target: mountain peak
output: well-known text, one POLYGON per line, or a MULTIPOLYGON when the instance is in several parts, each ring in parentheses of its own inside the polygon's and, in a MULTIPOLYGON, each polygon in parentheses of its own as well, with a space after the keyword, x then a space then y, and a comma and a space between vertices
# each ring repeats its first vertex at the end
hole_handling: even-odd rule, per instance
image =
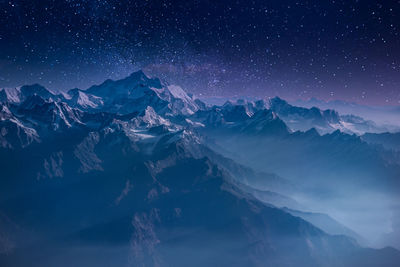
POLYGON ((147 77, 147 76, 140 68, 140 70, 133 72, 127 77, 132 78, 136 78, 134 79, 140 78, 149 79, 149 77, 147 77))
POLYGON ((161 82, 158 78, 150 78, 145 75, 142 71, 138 71, 133 73, 125 78, 117 80, 113 80, 109 79, 105 81, 99 85, 95 85, 87 89, 85 92, 91 94, 101 97, 106 98, 111 98, 120 97, 127 98, 137 97, 137 95, 142 96, 143 92, 151 88, 161 89, 163 86, 161 82))
POLYGON ((22 95, 24 98, 34 95, 38 95, 46 99, 50 98, 55 96, 55 95, 43 86, 39 84, 34 84, 30 85, 25 85, 20 88, 20 91, 22 95))
POLYGON ((156 112, 153 107, 149 106, 147 106, 144 111, 140 113, 138 117, 134 119, 135 124, 138 126, 154 127, 155 126, 163 125, 167 126, 170 125, 170 122, 159 115, 156 112))
POLYGON ((138 70, 138 71, 132 73, 128 76, 125 78, 115 81, 115 82, 119 83, 123 83, 132 84, 130 83, 138 84, 143 87, 148 87, 161 88, 166 85, 161 82, 160 79, 147 76, 142 70, 138 70))
POLYGON ((271 97, 269 101, 272 106, 272 104, 277 105, 288 105, 288 102, 285 100, 277 96, 276 96, 272 98, 271 97))

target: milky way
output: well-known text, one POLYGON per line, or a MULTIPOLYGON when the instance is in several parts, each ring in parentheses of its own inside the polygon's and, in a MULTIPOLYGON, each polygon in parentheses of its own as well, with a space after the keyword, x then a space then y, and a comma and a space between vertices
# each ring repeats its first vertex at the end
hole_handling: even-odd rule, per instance
POLYGON ((120 78, 137 69, 144 69, 147 74, 160 76, 170 82, 180 84, 196 95, 209 96, 247 96, 264 97, 277 95, 290 99, 317 97, 327 100, 340 99, 370 104, 394 105, 400 103, 400 1, 372 1, 368 0, 324 1, 319 0, 299 1, 280 0, 268 1, 231 0, 227 1, 145 1, 115 0, 101 1, 79 0, 0 1, 0 86, 16 86, 27 83, 40 83, 53 90, 63 90, 75 87, 85 88, 94 83, 98 83, 107 78, 120 78))

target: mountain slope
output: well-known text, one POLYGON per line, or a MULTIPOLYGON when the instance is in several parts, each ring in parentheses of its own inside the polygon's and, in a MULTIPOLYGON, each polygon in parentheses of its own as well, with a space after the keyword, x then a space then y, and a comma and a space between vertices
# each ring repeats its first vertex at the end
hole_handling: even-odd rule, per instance
MULTIPOLYGON (((223 265, 242 266, 335 266, 339 264, 348 264, 349 256, 362 260, 357 255, 365 251, 350 240, 343 237, 330 236, 310 224, 279 209, 265 205, 239 189, 231 178, 206 158, 197 159, 192 154, 194 143, 186 138, 179 139, 166 135, 155 144, 157 151, 149 155, 146 151, 147 144, 125 135, 125 131, 115 129, 114 133, 104 129, 86 145, 85 151, 95 153, 101 168, 83 172, 77 167, 84 162, 66 149, 62 149, 62 178, 56 180, 45 178, 31 187, 28 192, 16 191, 15 198, 2 200, 0 207, 9 216, 24 224, 32 234, 28 243, 18 239, 14 251, 1 256, 0 260, 10 266, 22 266, 28 262, 32 263, 36 257, 42 258, 38 265, 57 265, 60 261, 68 265, 105 266, 105 262, 100 261, 92 249, 102 251, 118 262, 134 266, 219 266, 223 265), (117 253, 114 248, 122 247, 123 254, 117 253), (66 165, 77 166, 65 169, 66 165), (28 204, 25 199, 34 199, 28 204), (40 250, 34 248, 39 244, 40 250), (182 256, 175 257, 183 252, 182 256)), ((35 172, 29 168, 24 183, 32 183, 36 179, 28 173, 35 172)), ((74 150, 83 148, 78 143, 74 150)), ((16 164, 14 171, 20 171, 16 164)))

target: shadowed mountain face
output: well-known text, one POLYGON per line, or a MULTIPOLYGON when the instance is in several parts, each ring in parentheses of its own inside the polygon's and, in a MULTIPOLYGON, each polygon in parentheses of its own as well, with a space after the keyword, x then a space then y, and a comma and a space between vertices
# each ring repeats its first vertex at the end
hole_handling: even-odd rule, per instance
MULTIPOLYGON (((316 182, 313 176, 304 175, 308 168, 314 176, 324 168, 329 172, 328 160, 336 160, 341 150, 350 145, 352 153, 343 162, 362 152, 363 160, 376 161, 383 166, 393 156, 387 151, 369 146, 357 137, 339 133, 323 136, 315 132, 292 133, 276 113, 260 103, 245 105, 227 104, 220 107, 208 107, 188 95, 180 88, 164 84, 157 79, 151 79, 139 72, 119 81, 109 81, 84 91, 73 89, 66 95, 56 95, 39 86, 3 91, 0 115, 0 160, 1 164, 0 197, 0 264, 6 266, 354 266, 395 266, 400 260, 400 253, 394 249, 369 249, 361 247, 355 240, 358 235, 326 215, 295 210, 308 210, 307 202, 297 202, 297 196, 307 194, 313 198, 332 183, 326 180, 337 178, 331 173, 324 181, 316 182), (312 144, 311 150, 319 155, 320 171, 308 165, 301 167, 284 152, 291 146, 296 147, 295 155, 315 155, 305 149, 312 144), (274 155, 258 154, 267 147, 275 149, 274 155), (327 148, 338 147, 332 154, 326 153, 327 148), (283 172, 290 165, 298 176, 289 171, 283 172), (258 142, 258 150, 252 142, 258 142), (286 160, 278 164, 284 155, 286 160), (280 146, 283 154, 277 153, 280 146)), ((378 188, 382 191, 394 194, 390 187, 397 182, 389 179, 378 188)), ((338 188, 358 184, 344 180, 337 183, 338 188)), ((357 166, 366 162, 354 160, 347 163, 357 166)), ((398 168, 393 164, 384 171, 390 172, 398 168)), ((371 177, 365 187, 377 184, 371 177)))

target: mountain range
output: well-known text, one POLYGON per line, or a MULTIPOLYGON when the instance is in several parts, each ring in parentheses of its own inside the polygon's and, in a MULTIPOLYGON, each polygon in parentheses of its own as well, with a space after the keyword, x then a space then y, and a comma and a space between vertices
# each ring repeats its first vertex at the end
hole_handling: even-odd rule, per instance
POLYGON ((0 160, 1 164, 0 195, 0 264, 6 266, 394 266, 400 261, 400 251, 387 246, 400 247, 397 241, 399 208, 396 204, 399 189, 400 157, 394 141, 380 136, 386 129, 360 117, 341 115, 336 111, 292 106, 282 99, 228 102, 218 106, 209 106, 187 93, 180 87, 149 77, 139 70, 123 80, 107 80, 86 90, 74 89, 64 93, 54 93, 39 85, 32 85, 0 90, 0 160))
POLYGON ((341 100, 325 101, 315 98, 311 98, 308 100, 303 100, 291 101, 291 104, 301 107, 309 108, 314 107, 318 107, 321 109, 333 109, 337 111, 342 114, 352 114, 363 118, 369 120, 371 120, 390 129, 392 131, 398 131, 398 127, 400 126, 400 110, 398 106, 376 106, 364 105, 352 102, 349 102, 341 100))

